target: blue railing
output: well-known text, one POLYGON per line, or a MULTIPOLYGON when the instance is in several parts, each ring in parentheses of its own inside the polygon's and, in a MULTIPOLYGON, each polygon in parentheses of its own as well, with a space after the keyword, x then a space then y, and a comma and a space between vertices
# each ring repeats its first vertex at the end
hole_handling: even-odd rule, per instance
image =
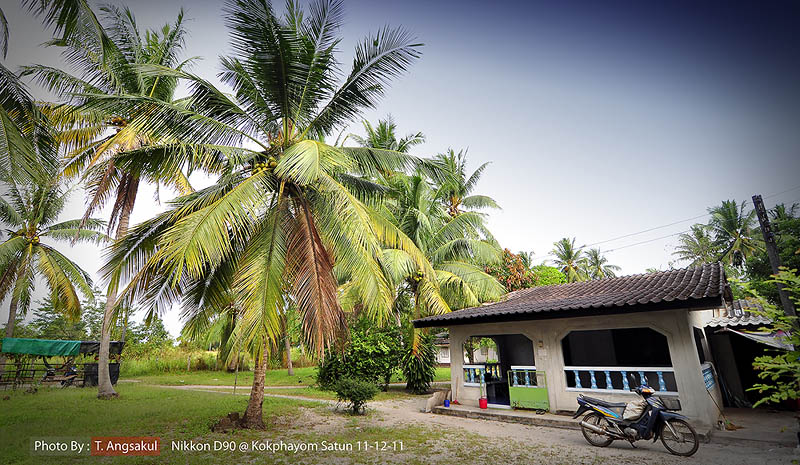
POLYGON ((491 379, 501 379, 500 367, 499 363, 487 363, 483 364, 472 364, 463 366, 464 376, 464 386, 478 386, 483 382, 485 382, 487 373, 491 379))
POLYGON ((641 383, 644 379, 646 384, 654 388, 662 395, 678 395, 674 375, 674 369, 670 367, 597 367, 575 366, 565 366, 564 370, 567 378, 567 390, 581 391, 615 392, 624 393, 630 391, 629 374, 633 373, 637 383, 641 383))
POLYGON ((511 370, 509 372, 509 383, 511 387, 545 387, 544 378, 544 373, 537 373, 536 366, 511 366, 511 370))

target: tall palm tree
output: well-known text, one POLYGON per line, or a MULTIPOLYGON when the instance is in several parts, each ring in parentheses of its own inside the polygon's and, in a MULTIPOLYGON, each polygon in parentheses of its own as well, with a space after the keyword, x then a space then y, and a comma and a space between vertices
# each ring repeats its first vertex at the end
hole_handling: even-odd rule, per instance
POLYGON ((438 180, 442 187, 441 192, 441 197, 451 217, 455 217, 464 211, 470 211, 488 208, 500 208, 493 198, 483 195, 477 195, 472 193, 489 162, 480 165, 475 171, 468 175, 466 166, 467 160, 467 152, 463 149, 456 154, 453 149, 449 149, 446 153, 437 155, 436 160, 441 164, 444 177, 438 180))
MULTIPOLYGON (((9 237, 0 246, 0 301, 10 298, 9 317, 5 330, 5 337, 13 337, 17 314, 26 315, 37 279, 41 277, 51 293, 51 299, 56 309, 75 319, 79 318, 81 309, 80 294, 92 298, 91 276, 47 242, 54 241, 68 241, 74 239, 99 243, 107 238, 100 230, 105 226, 101 220, 87 219, 85 229, 80 229, 80 219, 57 222, 58 217, 63 210, 68 196, 59 186, 52 183, 29 185, 20 187, 13 183, 6 184, 7 195, 0 198, 0 222, 7 227, 6 232, 9 237)), ((0 373, 4 370, 5 356, 0 358, 0 373)))
POLYGON ((493 277, 483 270, 483 265, 498 263, 503 254, 497 243, 482 237, 483 216, 474 212, 463 212, 452 218, 444 210, 435 191, 420 172, 410 176, 400 175, 393 177, 391 196, 395 202, 384 212, 390 219, 425 254, 434 271, 434 275, 426 275, 423 270, 417 268, 409 255, 403 251, 392 249, 385 249, 381 261, 392 283, 400 287, 400 291, 409 291, 415 304, 416 318, 422 313, 443 313, 453 309, 463 308, 499 298, 505 291, 502 285, 493 277))
POLYGON ((689 262, 691 266, 695 266, 716 261, 719 256, 719 250, 709 233, 708 225, 696 224, 691 227, 689 232, 680 234, 678 237, 679 244, 673 253, 679 260, 689 262))
POLYGON ((742 266, 747 257, 760 250, 755 229, 756 214, 754 210, 746 211, 746 200, 739 204, 734 200, 725 200, 721 205, 708 209, 711 216, 708 227, 714 238, 714 244, 720 251, 718 261, 724 261, 737 268, 742 266))
POLYGON ((339 304, 337 276, 353 284, 365 308, 377 316, 387 315, 393 303, 393 291, 381 271, 381 252, 386 246, 406 251, 426 274, 433 272, 415 244, 374 209, 385 188, 369 181, 369 177, 383 171, 395 171, 413 163, 413 158, 395 151, 366 148, 334 147, 323 142, 323 136, 347 124, 365 109, 374 107, 391 79, 403 73, 420 55, 419 46, 406 30, 385 28, 358 44, 351 70, 340 85, 336 85, 342 71, 335 57, 340 40, 337 34, 343 17, 341 1, 314 1, 307 13, 291 2, 285 15, 277 15, 269 2, 258 0, 230 0, 224 8, 234 56, 223 58, 220 78, 233 88, 233 98, 198 76, 160 66, 149 66, 152 76, 186 79, 192 94, 180 105, 146 97, 96 96, 105 106, 146 105, 150 118, 138 124, 146 133, 175 140, 175 145, 189 151, 221 152, 227 162, 216 185, 177 199, 166 212, 133 228, 125 239, 117 243, 105 271, 116 277, 131 278, 123 295, 159 306, 180 299, 192 282, 231 282, 243 309, 234 334, 247 347, 252 347, 257 361, 251 394, 243 422, 248 427, 263 427, 262 408, 266 353, 280 334, 280 314, 289 296, 299 309, 306 346, 319 353, 341 333, 346 322, 339 304))
POLYGON ((604 256, 603 256, 599 248, 591 248, 585 252, 585 274, 591 279, 598 279, 615 277, 617 272, 621 270, 619 266, 608 264, 608 259, 604 256))
POLYGON ((420 132, 409 134, 402 138, 398 139, 396 133, 396 124, 390 114, 384 119, 379 120, 377 126, 373 126, 369 121, 363 120, 362 122, 366 135, 363 137, 353 134, 349 136, 363 147, 368 147, 391 150, 403 153, 407 153, 413 147, 423 143, 426 140, 424 134, 420 132))
MULTIPOLYGON (((179 13, 174 23, 164 25, 160 31, 147 31, 142 34, 131 11, 110 6, 100 7, 102 21, 85 2, 77 1, 64 15, 77 17, 76 24, 64 28, 64 37, 51 43, 62 48, 67 63, 82 71, 79 77, 61 69, 42 65, 24 67, 23 74, 32 75, 50 90, 66 99, 70 103, 49 109, 51 118, 60 125, 60 136, 70 151, 63 174, 68 177, 80 175, 85 180, 89 198, 84 220, 113 199, 113 206, 107 230, 118 239, 126 233, 135 203, 140 182, 165 183, 182 194, 192 190, 183 172, 189 154, 171 164, 159 163, 158 152, 164 150, 170 140, 152 137, 139 129, 136 120, 141 117, 141 109, 134 106, 98 108, 94 103, 97 94, 125 96, 145 96, 163 102, 172 103, 177 78, 152 76, 142 72, 140 66, 149 64, 180 69, 189 61, 178 62, 186 31, 183 26, 183 11, 179 13), (125 166, 125 160, 141 161, 138 166, 125 166)), ((111 383, 107 365, 111 326, 117 298, 117 283, 112 282, 108 289, 99 356, 98 381, 98 397, 107 398, 117 395, 111 383)), ((60 2, 42 2, 42 7, 38 12, 48 18, 51 12, 64 11, 60 2)))
POLYGON ((567 278, 568 283, 586 280, 587 277, 584 271, 584 267, 585 259, 582 248, 576 248, 575 243, 575 239, 563 238, 554 243, 554 248, 551 253, 556 256, 554 263, 567 278))

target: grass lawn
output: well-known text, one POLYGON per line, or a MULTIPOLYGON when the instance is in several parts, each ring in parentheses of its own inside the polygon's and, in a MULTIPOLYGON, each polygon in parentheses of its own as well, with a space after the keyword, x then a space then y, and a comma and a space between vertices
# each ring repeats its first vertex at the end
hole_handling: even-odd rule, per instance
POLYGON ((379 423, 383 421, 374 414, 358 417, 332 412, 329 407, 317 403, 287 399, 267 398, 264 403, 266 431, 237 431, 229 434, 211 432, 209 426, 217 419, 232 411, 244 411, 248 397, 145 386, 130 383, 117 386, 121 397, 110 401, 97 401, 95 389, 41 389, 38 393, 28 394, 21 391, 9 391, 10 400, 2 400, 3 413, 0 417, 3 464, 75 463, 185 463, 189 464, 226 463, 325 463, 329 462, 378 463, 390 460, 396 463, 428 463, 427 455, 448 433, 419 426, 384 427, 379 423), (88 443, 92 436, 156 436, 161 438, 161 457, 95 457, 89 456, 47 457, 31 455, 29 451, 31 439, 50 437, 73 439, 88 443), (213 450, 214 440, 249 444, 269 442, 314 443, 323 448, 322 442, 356 445, 365 441, 373 445, 377 441, 400 441, 404 450, 364 451, 353 450, 281 451, 237 451, 213 450), (181 440, 212 445, 209 451, 172 451, 172 442, 181 440))
MULTIPOLYGON (((121 379, 135 379, 147 384, 174 385, 217 385, 232 386, 234 382, 234 373, 229 373, 225 371, 208 371, 176 372, 127 378, 123 371, 121 379)), ((266 374, 266 386, 303 386, 315 384, 316 367, 303 367, 294 369, 296 375, 289 377, 286 369, 269 370, 266 374)), ((434 381, 450 381, 450 367, 437 367, 434 381)), ((248 371, 238 373, 238 386, 251 386, 253 379, 253 373, 248 371)), ((393 383, 403 383, 402 375, 398 373, 391 378, 393 383)))

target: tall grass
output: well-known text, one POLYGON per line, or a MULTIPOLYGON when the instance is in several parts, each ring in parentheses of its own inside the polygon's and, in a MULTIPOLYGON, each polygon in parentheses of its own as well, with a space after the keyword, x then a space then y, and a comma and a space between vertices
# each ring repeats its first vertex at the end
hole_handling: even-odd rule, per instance
MULTIPOLYGON (((216 351, 204 351, 179 347, 164 347, 142 353, 124 354, 120 369, 122 376, 136 376, 195 371, 224 370, 224 364, 218 363, 216 351)), ((250 369, 250 359, 245 356, 239 370, 246 371, 250 369)))

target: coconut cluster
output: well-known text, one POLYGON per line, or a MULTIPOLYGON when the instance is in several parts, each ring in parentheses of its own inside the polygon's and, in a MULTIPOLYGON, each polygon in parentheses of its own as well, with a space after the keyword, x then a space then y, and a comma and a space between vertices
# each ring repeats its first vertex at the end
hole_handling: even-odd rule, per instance
POLYGON ((252 174, 255 175, 265 171, 273 172, 277 164, 277 160, 271 156, 266 161, 262 162, 256 162, 252 170, 252 174))

